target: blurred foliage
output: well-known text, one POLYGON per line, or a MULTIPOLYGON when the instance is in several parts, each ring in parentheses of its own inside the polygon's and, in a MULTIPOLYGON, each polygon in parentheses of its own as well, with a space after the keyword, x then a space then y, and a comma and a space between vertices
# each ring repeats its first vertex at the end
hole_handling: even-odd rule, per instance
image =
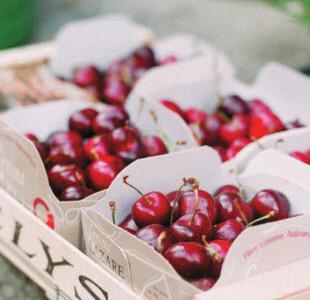
POLYGON ((268 2, 277 7, 278 7, 287 12, 301 22, 306 26, 310 28, 310 0, 265 0, 268 2))

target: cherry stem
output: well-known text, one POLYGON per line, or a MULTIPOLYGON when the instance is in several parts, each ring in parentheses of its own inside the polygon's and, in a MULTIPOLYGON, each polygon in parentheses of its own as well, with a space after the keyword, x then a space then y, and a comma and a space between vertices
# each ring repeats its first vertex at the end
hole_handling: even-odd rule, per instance
POLYGON ((166 238, 167 234, 165 231, 162 231, 158 237, 156 243, 158 245, 156 245, 159 252, 162 252, 163 248, 163 247, 162 243, 164 238, 166 238))
POLYGON ((231 120, 224 112, 220 111, 218 111, 217 114, 227 123, 231 121, 231 120))
POLYGON ((115 217, 116 209, 116 203, 114 201, 110 201, 109 204, 112 216, 112 221, 115 226, 116 223, 115 217))
POLYGON ((174 216, 176 208, 176 205, 181 193, 181 192, 186 185, 188 184, 186 179, 184 178, 183 177, 183 182, 178 189, 176 193, 175 199, 174 199, 171 212, 170 219, 170 226, 173 222, 174 216))
POLYGON ((205 247, 207 252, 213 256, 216 260, 220 262, 222 259, 219 253, 208 243, 205 235, 202 235, 202 241, 205 247))
POLYGON ((259 222, 264 221, 262 220, 267 220, 271 218, 275 215, 275 211, 271 211, 267 214, 266 215, 254 220, 246 225, 246 227, 252 226, 259 222))
POLYGON ((129 176, 127 175, 128 176, 124 176, 123 179, 123 183, 130 187, 134 190, 139 194, 142 196, 144 196, 144 195, 140 190, 130 183, 128 181, 129 176))
POLYGON ((240 206, 237 198, 234 198, 233 201, 233 203, 237 208, 243 221, 247 226, 248 222, 248 221, 242 210, 240 206))

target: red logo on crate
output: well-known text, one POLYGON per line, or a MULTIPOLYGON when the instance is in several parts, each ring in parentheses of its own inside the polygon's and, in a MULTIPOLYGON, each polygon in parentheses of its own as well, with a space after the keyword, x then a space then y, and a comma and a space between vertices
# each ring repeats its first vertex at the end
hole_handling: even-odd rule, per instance
MULTIPOLYGON (((55 227, 55 221, 54 216, 50 210, 49 207, 44 200, 40 198, 36 198, 33 203, 33 212, 35 216, 39 216, 38 211, 39 208, 43 208, 45 212, 46 216, 45 220, 45 224, 49 226, 50 228, 54 229, 55 227)), ((40 215, 42 215, 41 213, 40 215)))

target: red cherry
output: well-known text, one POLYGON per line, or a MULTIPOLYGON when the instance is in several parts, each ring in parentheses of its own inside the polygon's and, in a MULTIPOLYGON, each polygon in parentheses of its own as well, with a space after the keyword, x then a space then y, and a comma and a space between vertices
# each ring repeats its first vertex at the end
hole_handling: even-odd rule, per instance
POLYGON ((238 187, 234 185, 223 185, 225 186, 221 186, 219 189, 218 188, 214 194, 215 197, 223 193, 229 192, 236 193, 240 193, 240 191, 239 187, 238 187))
POLYGON ((84 143, 84 151, 87 156, 90 160, 96 160, 100 159, 105 156, 108 155, 112 154, 107 136, 101 135, 100 136, 96 136, 89 139, 84 143))
POLYGON ((47 152, 44 144, 40 142, 36 135, 29 133, 25 134, 25 135, 34 145, 39 153, 41 158, 43 162, 45 162, 47 158, 47 152))
POLYGON ((107 155, 100 158, 100 159, 93 162, 87 167, 87 173, 90 179, 92 186, 97 190, 102 190, 108 188, 114 179, 120 171, 124 168, 124 164, 121 158, 114 156, 107 155))
POLYGON ((295 152, 291 152, 290 155, 296 159, 307 164, 310 164, 310 158, 306 153, 299 151, 293 151, 295 152))
POLYGON ((251 201, 251 205, 253 206, 255 213, 258 217, 265 217, 267 220, 274 221, 288 218, 290 214, 290 207, 289 202, 285 195, 278 191, 270 189, 266 189, 258 192, 251 201))
POLYGON ((245 226, 239 221, 235 219, 230 219, 218 224, 214 227, 213 234, 214 238, 217 240, 225 240, 232 241, 236 239, 240 233, 244 230, 245 226))
POLYGON ((151 224, 139 230, 136 234, 137 237, 145 242, 156 250, 161 253, 165 252, 173 243, 172 243, 169 232, 168 231, 164 226, 157 224, 151 224))
POLYGON ((281 120, 273 113, 269 111, 262 111, 259 113, 254 114, 251 118, 249 133, 251 138, 254 139, 258 139, 266 135, 270 134, 284 130, 284 126, 281 120))
POLYGON ((68 201, 81 200, 94 193, 94 191, 86 187, 82 186, 70 186, 63 190, 64 191, 60 194, 59 199, 62 201, 68 201))
POLYGON ((127 61, 123 59, 120 59, 115 61, 110 64, 106 71, 106 74, 115 75, 116 75, 120 76, 122 73, 124 69, 127 62, 127 61))
POLYGON ((82 136, 78 133, 74 131, 59 131, 51 134, 47 139, 47 143, 48 147, 53 148, 51 147, 63 146, 69 144, 73 146, 81 146, 83 142, 83 140, 82 136))
POLYGON ((125 230, 129 231, 130 233, 134 233, 138 231, 139 229, 135 222, 134 221, 130 213, 118 226, 124 229, 125 230))
POLYGON ((48 172, 48 176, 50 184, 53 190, 57 195, 67 188, 73 186, 85 186, 85 179, 84 172, 78 166, 74 165, 65 165, 67 166, 59 165, 54 165, 48 172))
POLYGON ((216 150, 221 158, 222 162, 225 162, 227 160, 226 149, 222 146, 215 146, 213 147, 215 151, 216 150))
POLYGON ((220 275, 222 267, 222 265, 231 245, 231 242, 226 240, 214 240, 208 243, 207 242, 206 250, 207 250, 210 262, 210 275, 214 278, 218 278, 220 275))
POLYGON ((188 242, 193 241, 198 242, 202 242, 202 236, 210 237, 212 232, 212 224, 209 217, 207 215, 197 212, 193 214, 188 214, 181 217, 173 224, 169 227, 169 231, 172 237, 175 242, 188 242))
POLYGON ((185 114, 185 118, 189 124, 196 123, 201 123, 206 121, 207 119, 207 114, 203 111, 199 109, 193 108, 188 108, 190 109, 186 109, 184 113, 185 114))
POLYGON ((247 114, 249 112, 249 108, 247 102, 245 101, 240 97, 236 95, 232 95, 230 96, 224 97, 221 102, 219 107, 219 111, 230 117, 232 117, 235 115, 243 114, 247 114))
POLYGON ((242 137, 235 140, 231 143, 226 152, 227 161, 233 158, 246 146, 252 142, 247 138, 242 137))
POLYGON ((119 76, 113 75, 108 75, 103 79, 101 91, 101 95, 105 102, 106 102, 112 105, 123 105, 129 92, 128 88, 124 82, 119 76))
MULTIPOLYGON (((214 199, 208 192, 201 190, 199 190, 198 196, 199 194, 197 210, 198 209, 201 213, 208 215, 213 224, 217 217, 217 208, 216 203, 214 199)), ((196 210, 195 208, 196 204, 196 199, 194 190, 188 190, 190 191, 186 191, 182 192, 178 200, 179 214, 182 216, 188 214, 194 213, 196 210)))
POLYGON ((249 121, 249 117, 246 115, 235 115, 230 123, 224 124, 221 129, 220 132, 221 139, 226 143, 229 144, 235 140, 239 138, 243 138, 247 136, 248 132, 249 121))
POLYGON ((86 161, 86 157, 82 146, 78 145, 65 144, 61 146, 59 146, 51 147, 49 152, 47 161, 46 162, 48 166, 56 165, 59 164, 63 165, 74 164, 81 166, 85 165, 86 161))
POLYGON ((124 126, 129 119, 128 113, 126 112, 124 108, 120 107, 113 106, 109 106, 94 119, 92 123, 92 127, 94 132, 98 134, 105 134, 110 132, 119 127, 120 127, 124 126))
POLYGON ((35 134, 31 133, 26 133, 25 135, 30 141, 35 142, 39 142, 39 140, 37 136, 35 134))
POLYGON ((139 47, 141 48, 136 49, 132 55, 132 58, 134 62, 134 66, 136 67, 148 69, 156 65, 155 56, 155 55, 152 49, 146 46, 139 47))
POLYGON ((251 113, 252 114, 259 114, 261 112, 271 112, 271 111, 270 107, 261 100, 257 99, 256 99, 249 101, 249 105, 251 113))
POLYGON ((181 117, 184 119, 185 119, 185 116, 183 111, 181 107, 174 102, 170 100, 164 99, 165 100, 161 100, 160 103, 164 105, 167 108, 172 111, 176 113, 181 117))
MULTIPOLYGON (((217 195, 215 199, 217 203, 218 207, 218 216, 220 221, 223 221, 231 219, 236 218, 246 224, 252 221, 254 216, 253 210, 252 206, 243 200, 239 192, 234 191, 225 191, 227 192, 222 192, 217 195)), ((232 190, 237 187, 231 186, 232 190)), ((225 188, 227 190, 230 188, 225 188)))
POLYGON ((111 145, 116 154, 127 162, 131 162, 143 156, 143 147, 141 139, 139 134, 137 130, 131 126, 128 125, 123 127, 113 130, 110 135, 110 139, 111 145))
POLYGON ((77 85, 81 87, 92 87, 98 84, 100 74, 99 73, 98 69, 94 66, 87 66, 85 67, 76 68, 74 72, 73 78, 73 82, 77 85))
POLYGON ((143 138, 143 144, 146 156, 153 156, 160 155, 168 153, 168 151, 165 144, 164 143, 159 137, 155 136, 147 136, 143 138))
POLYGON ((182 242, 173 245, 165 251, 164 256, 181 276, 187 279, 197 279, 206 276, 208 272, 209 259, 205 249, 203 245, 193 242, 182 242))
POLYGON ((98 112, 94 109, 90 108, 86 108, 75 113, 69 118, 69 129, 77 132, 84 136, 87 136, 92 134, 93 133, 92 126, 92 122, 94 119, 98 114, 98 112))
POLYGON ((212 288, 215 283, 215 280, 212 278, 208 277, 204 277, 204 278, 188 281, 199 289, 205 291, 206 291, 212 288))
POLYGON ((204 144, 211 145, 213 145, 219 142, 220 138, 220 132, 223 122, 223 121, 219 115, 215 114, 211 115, 209 115, 204 123, 205 129, 205 131, 204 144))

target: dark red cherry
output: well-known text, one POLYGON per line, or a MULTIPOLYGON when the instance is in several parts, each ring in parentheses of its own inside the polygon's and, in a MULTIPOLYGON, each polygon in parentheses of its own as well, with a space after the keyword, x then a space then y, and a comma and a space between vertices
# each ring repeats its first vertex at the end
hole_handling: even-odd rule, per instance
POLYGON ((249 105, 251 114, 259 114, 261 112, 271 112, 271 111, 270 107, 261 100, 259 99, 255 99, 248 102, 249 105))
POLYGON ((63 190, 64 191, 60 194, 59 199, 62 201, 68 201, 81 200, 94 193, 94 191, 84 186, 70 186, 63 190))
POLYGON ((231 219, 220 223, 215 226, 213 231, 213 235, 214 239, 219 240, 225 240, 232 241, 236 239, 240 233, 244 230, 245 226, 239 221, 236 219, 231 219))
MULTIPOLYGON (((216 203, 214 199, 208 192, 201 190, 199 190, 199 196, 197 208, 200 212, 207 215, 210 219, 213 224, 216 219, 217 217, 217 207, 216 203)), ((188 190, 190 191, 186 191, 182 192, 178 200, 179 213, 181 216, 194 213, 196 210, 196 201, 195 192, 192 190, 188 190)))
POLYGON ((48 176, 50 184, 53 190, 57 195, 67 188, 73 186, 85 186, 85 179, 84 172, 78 166, 74 165, 54 165, 48 172, 48 176))
POLYGON ((153 51, 150 47, 144 46, 142 46, 134 51, 131 58, 135 61, 134 62, 135 67, 144 68, 148 69, 149 68, 153 67, 156 63, 155 59, 155 55, 153 51))
POLYGON ((280 192, 275 190, 270 189, 266 189, 258 192, 251 201, 251 205, 253 206, 256 216, 261 217, 267 217, 268 220, 273 221, 284 219, 288 218, 290 214, 290 205, 288 200, 286 196, 280 192))
POLYGON ((243 114, 247 114, 249 112, 249 108, 247 102, 245 101, 240 97, 236 95, 232 95, 230 96, 224 97, 221 102, 218 111, 230 117, 232 117, 235 115, 243 114))
POLYGON ((242 138, 238 138, 231 143, 228 148, 226 152, 226 156, 227 160, 229 160, 233 158, 244 148, 249 144, 251 143, 251 140, 247 138, 241 137, 242 138))
POLYGON ((96 86, 99 80, 99 76, 100 76, 98 69, 94 66, 87 66, 85 67, 80 67, 75 69, 74 71, 73 78, 73 82, 77 85, 81 87, 91 87, 96 86))
POLYGON ((39 140, 37 136, 35 134, 31 133, 26 133, 25 135, 30 141, 35 142, 39 142, 39 140))
POLYGON ((227 160, 226 150, 227 149, 222 146, 215 146, 212 148, 217 151, 223 163, 224 162, 227 160))
POLYGON ((46 148, 44 144, 40 142, 37 136, 31 133, 24 134, 34 145, 39 153, 41 158, 44 163, 47 158, 47 153, 46 148))
POLYGON ((170 235, 168 229, 161 225, 157 224, 152 224, 147 226, 146 226, 139 230, 136 234, 137 237, 145 242, 156 250, 161 253, 165 252, 173 243, 171 240, 170 235))
POLYGON ((209 257, 210 263, 210 273, 209 275, 214 278, 218 278, 220 275, 222 267, 222 265, 231 245, 231 242, 226 240, 213 240, 207 244, 206 249, 209 257))
POLYGON ((259 113, 253 114, 251 118, 249 132, 251 139, 258 139, 266 135, 281 131, 285 129, 283 124, 279 117, 274 114, 273 112, 269 111, 262 111, 259 113))
POLYGON ((65 144, 66 145, 52 147, 49 152, 48 154, 48 158, 46 162, 48 166, 56 165, 59 164, 63 165, 74 164, 81 166, 85 165, 86 161, 87 162, 85 154, 82 146, 81 145, 77 145, 65 144))
POLYGON ((310 164, 310 158, 306 153, 299 151, 294 151, 290 153, 290 157, 291 156, 298 160, 307 164, 310 164))
POLYGON ((185 116, 183 111, 181 107, 174 102, 170 100, 164 99, 159 102, 164 105, 167 108, 172 111, 176 113, 181 117, 184 119, 185 119, 185 116))
POLYGON ((51 134, 47 139, 47 144, 49 148, 60 146, 63 146, 69 144, 73 146, 81 146, 83 142, 83 140, 82 136, 78 133, 74 131, 59 131, 51 134))
POLYGON ((216 281, 213 278, 209 277, 204 277, 204 278, 193 280, 188 281, 199 289, 205 291, 206 291, 212 288, 216 281))
POLYGON ((202 242, 202 236, 209 238, 212 232, 212 224, 208 216, 199 212, 195 212, 197 213, 184 215, 169 227, 169 231, 172 237, 175 242, 188 242, 193 241, 198 242, 202 242))
POLYGON ((106 102, 112 105, 123 105, 129 92, 128 88, 125 83, 121 78, 121 77, 114 75, 107 75, 103 80, 101 90, 101 96, 104 100, 106 102))
POLYGON ((211 114, 213 115, 209 115, 204 123, 205 132, 204 143, 208 145, 213 145, 219 142, 220 140, 220 132, 223 122, 222 118, 217 114, 211 114))
POLYGON ((160 155, 168 153, 167 147, 166 146, 163 141, 159 137, 155 136, 146 136, 144 137, 143 138, 143 143, 144 149, 146 156, 153 156, 160 155))
POLYGON ((187 279, 197 279, 206 276, 208 272, 209 258, 204 247, 201 244, 193 242, 181 242, 173 245, 165 251, 164 256, 181 276, 187 279))
POLYGON ((131 162, 143 156, 143 147, 142 143, 141 138, 137 130, 133 127, 127 124, 126 126, 113 130, 110 135, 110 139, 111 145, 113 149, 117 156, 118 156, 127 162, 131 162))
POLYGON ((249 122, 249 117, 246 115, 234 115, 234 116, 230 122, 222 126, 220 132, 221 139, 226 143, 229 144, 233 142, 235 140, 239 138, 243 138, 247 136, 248 132, 249 122))
POLYGON ((193 108, 189 108, 184 111, 185 118, 189 124, 196 123, 202 123, 206 121, 207 120, 207 116, 206 112, 203 111, 199 109, 193 108))
POLYGON ((223 221, 235 218, 240 220, 246 224, 252 221, 254 217, 253 209, 251 205, 243 200, 239 192, 233 191, 235 187, 233 186, 226 186, 226 192, 221 192, 217 195, 215 199, 217 203, 218 209, 218 217, 220 221, 223 221), (230 188, 232 191, 228 191, 230 188))
POLYGON ((124 126, 129 119, 128 113, 126 112, 124 108, 120 107, 113 106, 109 106, 95 118, 92 123, 92 127, 94 132, 98 134, 105 134, 109 133, 115 129, 124 126))
POLYGON ((94 161, 87 167, 87 173, 93 187, 97 190, 102 190, 108 188, 114 179, 117 175, 124 167, 124 163, 121 158, 114 156, 107 155, 102 157, 98 160, 94 161))
POLYGON ((86 108, 79 111, 73 114, 72 115, 69 119, 69 129, 77 132, 84 136, 88 136, 92 134, 93 133, 92 126, 92 122, 94 119, 98 114, 98 112, 94 109, 90 108, 86 108))
POLYGON ((107 136, 103 135, 98 135, 100 136, 95 136, 87 140, 84 144, 84 151, 86 155, 90 160, 95 161, 93 160, 98 160, 107 155, 113 154, 112 153, 112 151, 107 136))
POLYGON ((238 187, 234 185, 228 185, 230 184, 222 186, 219 188, 218 188, 214 194, 215 197, 223 193, 229 192, 236 193, 240 193, 240 191, 239 187, 238 187))
POLYGON ((139 228, 134 221, 130 213, 118 226, 124 229, 125 230, 129 231, 130 233, 134 233, 138 231, 139 229, 139 228))
POLYGON ((165 195, 159 192, 151 192, 146 194, 141 197, 133 204, 132 209, 132 216, 136 224, 140 227, 142 227, 153 224, 159 224, 163 225, 168 224, 170 219, 171 207, 169 202, 165 195))

